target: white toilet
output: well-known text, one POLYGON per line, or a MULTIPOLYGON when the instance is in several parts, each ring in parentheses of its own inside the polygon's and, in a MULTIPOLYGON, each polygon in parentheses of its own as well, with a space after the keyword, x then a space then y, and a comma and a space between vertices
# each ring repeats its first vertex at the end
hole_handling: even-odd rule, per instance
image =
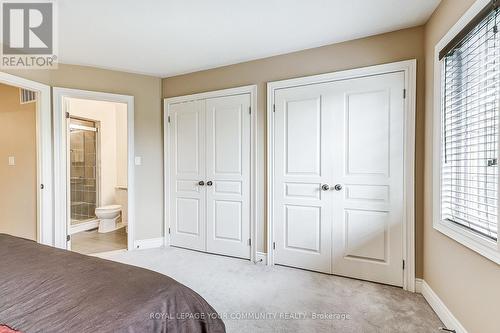
POLYGON ((119 220, 121 216, 121 209, 122 209, 121 205, 107 205, 109 206, 104 206, 96 208, 95 213, 99 221, 98 233, 104 233, 113 231, 117 229, 119 220))

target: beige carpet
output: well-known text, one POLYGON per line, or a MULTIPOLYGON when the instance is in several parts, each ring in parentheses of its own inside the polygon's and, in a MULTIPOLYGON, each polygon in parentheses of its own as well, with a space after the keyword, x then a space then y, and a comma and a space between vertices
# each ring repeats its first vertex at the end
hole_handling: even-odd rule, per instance
POLYGON ((106 255, 106 258, 150 269, 165 274, 190 287, 201 295, 223 316, 228 332, 337 332, 384 333, 395 332, 428 333, 437 332, 442 324, 433 311, 421 295, 404 291, 399 288, 279 266, 269 267, 261 264, 257 265, 247 261, 174 248, 141 250, 106 255))

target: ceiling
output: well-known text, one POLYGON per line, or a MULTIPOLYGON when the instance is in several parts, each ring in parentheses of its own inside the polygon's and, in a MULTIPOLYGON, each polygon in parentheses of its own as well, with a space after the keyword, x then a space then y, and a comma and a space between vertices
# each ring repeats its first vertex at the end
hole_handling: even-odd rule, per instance
POLYGON ((85 65, 164 77, 232 64, 368 36, 424 24, 441 0, 132 0, 58 0, 59 62, 69 64, 85 65))

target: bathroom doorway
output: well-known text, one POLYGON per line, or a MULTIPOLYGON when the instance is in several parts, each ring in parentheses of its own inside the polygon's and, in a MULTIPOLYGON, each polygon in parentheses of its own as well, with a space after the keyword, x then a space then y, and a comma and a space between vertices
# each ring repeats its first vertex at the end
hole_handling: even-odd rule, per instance
POLYGON ((65 239, 56 236, 61 247, 84 254, 94 254, 115 251, 122 251, 131 248, 132 237, 133 207, 133 148, 133 97, 57 88, 54 90, 55 128, 61 135, 55 139, 56 145, 56 152, 59 168, 56 172, 56 177, 61 183, 60 192, 56 191, 56 202, 62 201, 56 220, 56 230, 62 230, 61 234, 65 239))

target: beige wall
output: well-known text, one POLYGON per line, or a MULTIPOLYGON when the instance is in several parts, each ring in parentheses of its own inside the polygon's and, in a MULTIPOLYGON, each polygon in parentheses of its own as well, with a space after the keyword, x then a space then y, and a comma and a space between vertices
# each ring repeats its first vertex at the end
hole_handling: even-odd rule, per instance
MULTIPOLYGON (((433 229, 432 224, 432 196, 428 194, 425 198, 424 233, 424 279, 444 302, 449 309, 469 332, 491 333, 500 331, 500 321, 498 317, 500 313, 500 269, 498 265, 433 229)), ((474 2, 474 0, 444 0, 425 26, 426 85, 425 148, 425 188, 429 194, 432 189, 432 170, 434 161, 432 156, 433 144, 432 140, 433 118, 433 113, 437 112, 433 108, 433 66, 434 48, 437 43, 457 21, 474 2)))
POLYGON ((37 224, 36 171, 36 103, 20 104, 19 88, 11 86, 0 84, 0 217, 0 233, 6 233, 25 238, 36 240, 37 234, 37 224), (15 166, 8 166, 8 156, 15 156, 15 166))
POLYGON ((135 97, 135 156, 142 156, 142 165, 135 168, 135 216, 136 220, 135 239, 145 239, 161 237, 163 233, 163 161, 161 95, 161 79, 153 77, 81 66, 60 64, 58 70, 29 70, 7 71, 11 74, 26 78, 56 87, 61 87, 131 95, 135 97))
MULTIPOLYGON (((416 187, 416 241, 417 261, 416 266, 417 276, 421 277, 423 265, 422 261, 423 191, 423 186, 424 107, 424 68, 423 64, 424 54, 424 36, 423 27, 417 27, 347 42, 292 53, 233 65, 164 79, 163 84, 163 97, 170 97, 252 84, 258 84, 258 123, 259 177, 258 181, 259 207, 265 207, 265 187, 266 140, 265 136, 266 128, 266 82, 303 76, 411 59, 417 59, 417 100, 416 187)), ((258 251, 264 251, 265 227, 264 208, 258 215, 258 251)))

